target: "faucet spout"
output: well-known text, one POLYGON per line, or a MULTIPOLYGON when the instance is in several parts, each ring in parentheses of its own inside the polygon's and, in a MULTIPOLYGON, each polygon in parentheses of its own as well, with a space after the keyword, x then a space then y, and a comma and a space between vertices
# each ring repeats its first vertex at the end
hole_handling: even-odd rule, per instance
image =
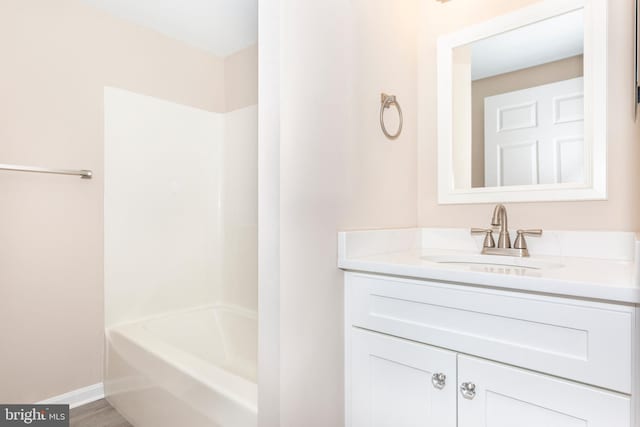
POLYGON ((508 225, 507 212, 505 206, 501 204, 497 204, 495 208, 493 214, 491 222, 493 226, 499 226, 500 228, 499 236, 497 244, 497 248, 511 248, 511 242, 508 229, 508 225))

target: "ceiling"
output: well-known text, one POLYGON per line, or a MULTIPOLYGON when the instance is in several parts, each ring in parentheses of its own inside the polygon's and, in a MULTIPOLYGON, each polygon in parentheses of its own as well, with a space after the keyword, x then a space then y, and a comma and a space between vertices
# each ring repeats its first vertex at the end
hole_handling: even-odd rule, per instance
POLYGON ((584 48, 584 9, 579 10, 542 21, 485 39, 473 43, 471 48, 472 62, 472 79, 476 80, 551 62, 583 54, 584 48))
POLYGON ((168 36, 222 57, 227 56, 237 51, 257 43, 258 35, 258 21, 257 0, 81 0, 86 3, 104 10, 118 17, 162 33, 168 36))

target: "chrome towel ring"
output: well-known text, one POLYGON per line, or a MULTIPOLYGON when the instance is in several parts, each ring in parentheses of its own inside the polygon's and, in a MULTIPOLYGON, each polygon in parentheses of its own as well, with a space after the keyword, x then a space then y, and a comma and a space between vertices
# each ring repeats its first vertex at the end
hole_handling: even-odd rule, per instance
POLYGON ((386 137, 392 140, 397 139, 400 135, 402 131, 403 125, 403 115, 402 110, 397 100, 395 95, 389 95, 382 92, 381 97, 380 122, 382 130, 386 137), (385 110, 389 109, 391 106, 395 106, 398 112, 399 116, 399 126, 395 134, 390 134, 386 128, 384 120, 384 116, 385 110))

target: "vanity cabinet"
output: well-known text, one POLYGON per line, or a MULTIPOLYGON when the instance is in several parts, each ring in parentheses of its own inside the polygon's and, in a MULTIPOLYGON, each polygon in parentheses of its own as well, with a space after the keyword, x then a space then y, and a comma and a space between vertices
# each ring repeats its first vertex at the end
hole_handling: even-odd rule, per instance
POLYGON ((635 307, 631 306, 531 294, 425 280, 414 280, 381 275, 345 272, 347 427, 543 427, 638 427, 634 419, 635 385, 632 379, 638 362, 634 357, 635 307))

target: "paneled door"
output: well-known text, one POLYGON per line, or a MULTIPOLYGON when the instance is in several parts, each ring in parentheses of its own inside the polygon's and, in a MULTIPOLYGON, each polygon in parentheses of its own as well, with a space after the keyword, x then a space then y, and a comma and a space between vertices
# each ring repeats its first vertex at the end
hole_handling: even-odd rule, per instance
POLYGON ((456 427, 456 353, 450 352, 421 344, 363 330, 352 327, 351 346, 351 427, 456 427))
POLYGON ((587 386, 467 356, 458 356, 458 385, 460 394, 458 400, 458 427, 627 427, 631 425, 629 397, 587 386))
POLYGON ((584 99, 583 78, 581 77, 485 98, 485 187, 564 183, 583 183, 585 179, 584 124, 584 99))

